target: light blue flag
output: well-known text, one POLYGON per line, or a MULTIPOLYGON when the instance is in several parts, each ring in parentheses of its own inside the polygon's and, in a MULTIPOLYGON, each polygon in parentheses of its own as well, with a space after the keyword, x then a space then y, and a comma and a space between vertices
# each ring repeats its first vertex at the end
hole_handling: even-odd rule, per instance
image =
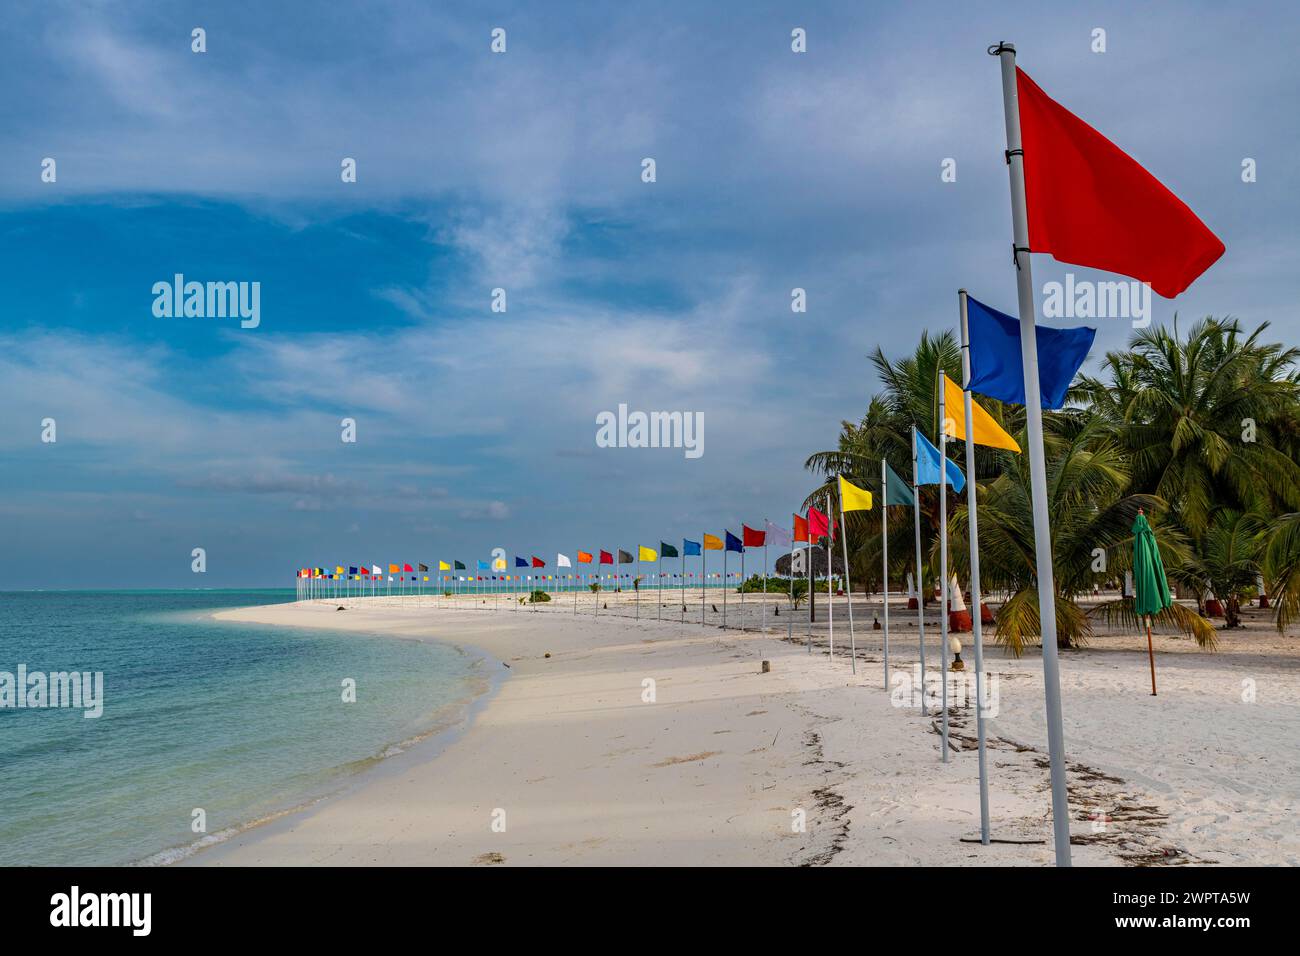
MULTIPOLYGON (((939 461, 941 456, 937 448, 925 438, 922 433, 916 430, 917 456, 917 485, 938 484, 940 481, 939 461)), ((965 479, 956 462, 946 458, 945 464, 947 482, 957 493, 964 489, 965 479)))

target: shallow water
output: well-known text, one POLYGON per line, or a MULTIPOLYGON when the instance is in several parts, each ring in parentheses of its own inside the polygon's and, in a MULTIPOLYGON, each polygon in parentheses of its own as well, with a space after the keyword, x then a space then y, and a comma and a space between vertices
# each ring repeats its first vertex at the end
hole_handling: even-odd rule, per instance
POLYGON ((229 623, 210 619, 212 610, 293 600, 292 591, 131 591, 0 593, 0 672, 102 672, 103 716, 87 719, 82 708, 0 708, 0 865, 120 864, 178 859, 199 843, 341 788, 351 775, 409 741, 453 723, 485 681, 482 660, 450 646, 374 635, 229 623), (355 703, 343 702, 346 679, 355 681, 355 703), (196 810, 205 816, 205 830, 195 831, 196 810))

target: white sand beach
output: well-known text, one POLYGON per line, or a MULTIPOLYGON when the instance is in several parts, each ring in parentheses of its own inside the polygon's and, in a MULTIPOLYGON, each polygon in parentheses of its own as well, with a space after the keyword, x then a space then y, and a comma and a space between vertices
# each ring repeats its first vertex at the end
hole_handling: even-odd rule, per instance
MULTIPOLYGON (((661 609, 645 594, 635 621, 631 594, 602 596, 612 607, 595 618, 593 596, 581 593, 578 616, 567 593, 536 612, 432 597, 287 604, 220 612, 218 618, 274 625, 323 627, 452 643, 484 650, 509 674, 453 740, 426 740, 360 774, 346 791, 201 851, 185 861, 192 865, 1050 865, 1052 858, 1041 661, 1036 651, 1017 661, 990 644, 985 661, 997 714, 988 721, 992 832, 997 844, 980 846, 974 711, 953 687, 950 761, 941 763, 937 719, 885 692, 878 598, 856 598, 857 670, 850 668, 845 601, 835 606, 835 657, 830 659, 822 605, 810 655, 805 644, 806 612, 797 611, 789 641, 785 600, 769 596, 766 634, 701 625, 698 589, 683 624, 676 591, 661 609)), ((1300 791, 1300 641, 1277 634, 1261 612, 1250 611, 1247 629, 1223 633, 1217 654, 1170 635, 1155 639, 1160 697, 1151 697, 1145 637, 1098 633, 1087 649, 1060 655, 1075 865, 1300 864, 1300 836, 1293 817, 1300 791)), ((891 605, 891 669, 910 674, 918 658, 915 619, 900 600, 891 605)), ((758 628, 758 595, 747 595, 743 622, 758 628)), ((737 595, 728 596, 728 624, 742 624, 737 595)), ((937 631, 928 626, 928 663, 937 664, 937 631)), ((973 647, 962 651, 973 686, 973 647)))

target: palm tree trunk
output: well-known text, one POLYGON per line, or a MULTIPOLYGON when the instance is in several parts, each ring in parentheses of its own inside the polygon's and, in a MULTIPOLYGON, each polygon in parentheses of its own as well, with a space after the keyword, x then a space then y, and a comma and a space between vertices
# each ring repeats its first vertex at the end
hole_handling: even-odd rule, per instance
POLYGON ((1225 602, 1225 628, 1234 628, 1240 626, 1240 605, 1239 598, 1234 594, 1228 596, 1225 602))

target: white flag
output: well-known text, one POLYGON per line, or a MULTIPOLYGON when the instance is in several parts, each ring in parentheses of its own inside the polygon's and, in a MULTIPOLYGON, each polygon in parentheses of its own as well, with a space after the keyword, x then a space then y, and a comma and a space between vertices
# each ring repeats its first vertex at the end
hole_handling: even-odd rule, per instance
POLYGON ((372 566, 372 574, 382 576, 382 569, 378 566, 372 566))
POLYGON ((807 552, 806 549, 799 549, 792 552, 791 561, 792 574, 801 574, 806 573, 807 567, 805 557, 807 552))
POLYGON ((562 554, 557 554, 557 567, 562 567, 571 568, 572 566, 569 558, 562 554))
POLYGON ((769 520, 765 520, 765 530, 767 537, 767 542, 772 545, 780 547, 788 547, 792 545, 792 533, 790 528, 783 528, 775 525, 769 520))

